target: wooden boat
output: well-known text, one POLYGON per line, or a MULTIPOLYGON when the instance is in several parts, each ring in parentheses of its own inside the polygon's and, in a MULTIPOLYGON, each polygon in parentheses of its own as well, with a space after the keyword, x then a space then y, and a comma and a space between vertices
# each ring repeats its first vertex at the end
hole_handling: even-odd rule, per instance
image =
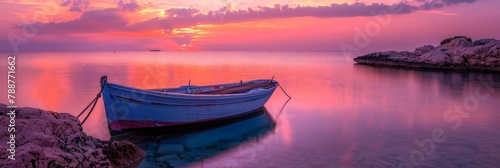
POLYGON ((255 80, 244 82, 203 86, 182 86, 178 88, 154 89, 141 89, 129 87, 117 84, 109 83, 106 76, 102 76, 101 81, 102 93, 108 124, 111 130, 117 130, 115 131, 143 128, 166 127, 184 126, 188 125, 225 120, 257 112, 268 100, 279 84, 274 80, 255 80))

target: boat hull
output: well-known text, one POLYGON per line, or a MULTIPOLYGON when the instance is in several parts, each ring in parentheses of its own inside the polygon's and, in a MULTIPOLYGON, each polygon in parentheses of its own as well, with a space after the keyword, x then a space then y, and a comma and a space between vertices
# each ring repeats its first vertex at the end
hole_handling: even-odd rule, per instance
POLYGON ((102 85, 103 89, 102 93, 105 106, 106 115, 110 129, 119 131, 122 130, 143 128, 166 127, 188 125, 205 122, 212 122, 216 120, 223 120, 248 114, 259 110, 268 100, 278 85, 277 83, 272 87, 254 92, 239 94, 226 94, 214 95, 192 94, 185 94, 165 93, 138 89, 105 82, 102 85))

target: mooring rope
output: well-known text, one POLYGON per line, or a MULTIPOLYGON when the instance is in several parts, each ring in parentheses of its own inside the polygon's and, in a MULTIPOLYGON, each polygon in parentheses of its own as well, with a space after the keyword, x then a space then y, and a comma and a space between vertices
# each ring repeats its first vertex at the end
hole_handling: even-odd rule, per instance
POLYGON ((287 99, 287 100, 282 106, 280 110, 274 120, 277 121, 278 121, 278 120, 282 113, 285 107, 291 99, 291 95, 290 97, 289 94, 287 94, 285 90, 282 88, 281 84, 278 83, 278 85, 283 92, 289 99, 287 99))
POLYGON ((101 77, 101 87, 100 91, 96 96, 91 102, 90 104, 86 106, 86 108, 76 117, 79 118, 92 104, 92 106, 90 110, 87 115, 81 123, 83 125, 88 118, 95 107, 99 98, 101 97, 101 94, 103 90, 104 86, 103 79, 107 78, 105 77, 101 77))
POLYGON ((291 99, 291 95, 290 97, 282 87, 281 84, 278 84, 278 85, 285 95, 290 99, 291 99))

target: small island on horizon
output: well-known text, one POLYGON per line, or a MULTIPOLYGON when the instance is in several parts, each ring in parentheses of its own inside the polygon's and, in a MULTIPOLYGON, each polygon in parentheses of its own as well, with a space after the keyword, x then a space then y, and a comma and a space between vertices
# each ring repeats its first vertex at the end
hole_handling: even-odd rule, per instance
POLYGON ((427 45, 417 48, 413 51, 403 51, 399 52, 395 51, 390 51, 371 53, 361 56, 359 56, 353 59, 356 63, 360 64, 376 66, 386 66, 412 68, 432 69, 451 70, 468 70, 481 71, 500 72, 500 41, 493 38, 482 39, 474 41, 470 38, 465 36, 456 36, 442 40, 439 46, 435 47, 431 45, 427 45))

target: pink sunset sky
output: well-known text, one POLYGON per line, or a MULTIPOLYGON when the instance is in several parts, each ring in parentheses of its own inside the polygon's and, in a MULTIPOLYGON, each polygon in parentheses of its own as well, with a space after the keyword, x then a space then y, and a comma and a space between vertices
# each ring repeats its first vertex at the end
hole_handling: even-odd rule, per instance
POLYGON ((425 44, 437 45, 442 39, 457 35, 469 36, 475 40, 482 38, 500 38, 500 0, 319 0, 298 1, 294 0, 262 0, 256 1, 236 0, 184 1, 174 0, 168 1, 152 0, 7 0, 0 2, 0 52, 67 51, 119 51, 156 49, 167 50, 209 51, 213 50, 234 51, 347 51, 411 50, 425 44))

